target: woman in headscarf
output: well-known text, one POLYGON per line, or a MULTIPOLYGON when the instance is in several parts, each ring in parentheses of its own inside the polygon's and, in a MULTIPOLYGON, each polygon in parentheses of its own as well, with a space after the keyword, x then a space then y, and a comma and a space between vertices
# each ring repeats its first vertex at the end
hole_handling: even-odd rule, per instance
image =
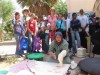
POLYGON ((68 45, 67 41, 63 39, 63 36, 61 32, 56 32, 55 34, 55 38, 52 42, 50 46, 48 54, 50 55, 50 59, 49 57, 46 61, 50 62, 54 62, 58 63, 59 61, 59 65, 62 66, 64 62, 65 63, 70 63, 71 61, 70 57, 68 55, 68 45))

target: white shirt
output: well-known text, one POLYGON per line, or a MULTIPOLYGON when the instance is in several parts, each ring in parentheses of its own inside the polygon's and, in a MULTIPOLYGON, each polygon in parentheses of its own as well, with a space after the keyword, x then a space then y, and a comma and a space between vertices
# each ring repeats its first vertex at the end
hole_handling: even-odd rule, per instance
MULTIPOLYGON (((45 27, 44 21, 43 23, 42 21, 41 27, 45 27)), ((49 33, 49 30, 45 30, 45 33, 49 33)), ((50 26, 50 23, 47 23, 47 27, 50 26)))
POLYGON ((72 21, 68 18, 65 20, 66 24, 66 28, 67 32, 70 27, 70 21, 72 21))
MULTIPOLYGON (((78 18, 81 24, 81 27, 85 28, 86 25, 89 24, 89 21, 87 16, 85 15, 79 15, 78 18)), ((87 25, 87 28, 85 29, 88 33, 89 30, 89 27, 87 25)))

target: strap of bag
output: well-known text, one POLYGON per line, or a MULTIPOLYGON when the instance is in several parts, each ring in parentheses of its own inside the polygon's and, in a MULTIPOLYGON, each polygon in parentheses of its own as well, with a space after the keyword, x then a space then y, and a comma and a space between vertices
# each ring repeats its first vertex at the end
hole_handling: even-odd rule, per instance
POLYGON ((61 21, 60 28, 58 29, 61 29, 62 21, 61 19, 61 21))

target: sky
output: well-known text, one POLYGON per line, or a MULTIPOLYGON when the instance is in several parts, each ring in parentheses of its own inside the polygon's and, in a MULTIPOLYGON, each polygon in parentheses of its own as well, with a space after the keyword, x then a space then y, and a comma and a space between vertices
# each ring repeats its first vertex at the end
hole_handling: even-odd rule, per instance
POLYGON ((22 8, 21 5, 18 4, 16 0, 11 0, 11 1, 13 4, 15 8, 15 12, 20 12, 21 13, 22 12, 22 8))

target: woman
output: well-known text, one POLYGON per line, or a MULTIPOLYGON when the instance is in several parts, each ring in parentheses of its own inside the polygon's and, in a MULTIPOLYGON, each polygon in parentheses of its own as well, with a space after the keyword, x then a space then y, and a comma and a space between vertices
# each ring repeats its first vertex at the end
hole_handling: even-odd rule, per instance
POLYGON ((55 40, 54 39, 54 38, 56 27, 56 23, 57 15, 55 13, 55 8, 53 6, 50 10, 50 15, 48 15, 48 21, 50 22, 51 26, 51 31, 50 33, 51 41, 55 40))
POLYGON ((31 51, 32 51, 32 44, 36 35, 36 27, 37 23, 35 19, 34 20, 35 15, 36 14, 32 13, 30 14, 30 18, 27 24, 29 24, 27 26, 29 37, 29 42, 30 42, 29 46, 31 51))
POLYGON ((55 31, 59 31, 62 32, 63 38, 66 39, 66 29, 65 20, 63 19, 63 15, 62 14, 58 14, 58 19, 56 21, 57 30, 55 31))
POLYGON ((20 41, 20 37, 24 35, 24 29, 22 21, 20 20, 20 16, 19 12, 16 12, 15 15, 15 19, 12 20, 12 24, 14 25, 14 34, 16 41, 16 53, 15 53, 17 56, 18 57, 22 56, 23 53, 22 50, 19 50, 18 45, 18 44, 20 41))

